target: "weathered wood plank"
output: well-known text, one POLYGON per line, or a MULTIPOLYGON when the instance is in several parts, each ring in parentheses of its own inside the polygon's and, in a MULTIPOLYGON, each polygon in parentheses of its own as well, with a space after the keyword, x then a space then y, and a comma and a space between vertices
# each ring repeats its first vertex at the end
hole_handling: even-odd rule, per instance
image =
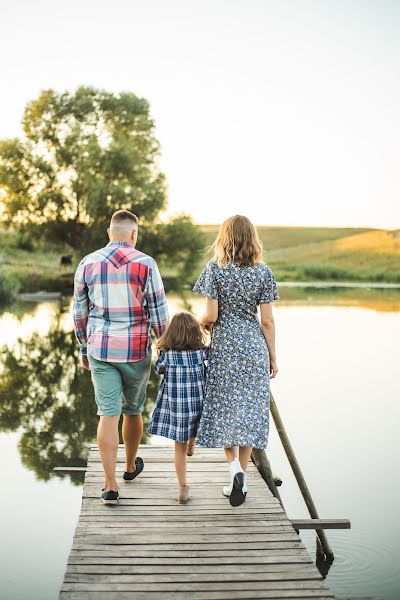
POLYGON ((122 553, 133 552, 137 553, 144 552, 155 552, 159 551, 161 553, 174 551, 178 548, 184 548, 184 552, 189 551, 199 551, 203 552, 215 550, 222 550, 224 553, 229 550, 233 551, 246 552, 253 550, 258 551, 269 550, 274 547, 287 547, 287 545, 301 544, 298 536, 294 533, 288 541, 285 536, 269 536, 268 541, 248 542, 209 542, 208 544, 200 543, 186 542, 180 545, 166 543, 162 544, 141 543, 137 540, 132 540, 127 544, 111 544, 106 542, 102 544, 94 543, 98 538, 93 539, 93 537, 74 539, 72 550, 87 550, 124 552, 122 553), (278 537, 277 540, 272 538, 278 537))
MULTIPOLYGON (((244 556, 240 546, 235 550, 228 549, 224 550, 210 550, 205 548, 202 550, 166 550, 162 551, 158 550, 149 551, 133 546, 124 547, 126 550, 119 550, 117 546, 108 546, 104 549, 99 550, 81 549, 72 549, 69 556, 69 563, 72 559, 89 558, 104 560, 109 558, 124 559, 133 558, 137 559, 144 558, 200 558, 205 556, 211 558, 241 558, 240 562, 255 562, 264 556, 270 556, 271 550, 273 550, 275 555, 286 554, 290 554, 300 550, 307 552, 305 548, 302 544, 288 543, 271 543, 267 549, 247 550, 244 556)), ((98 549, 98 546, 93 547, 98 549)))
MULTIPOLYGON (((211 557, 207 555, 200 557, 180 557, 179 561, 174 557, 150 557, 146 558, 142 557, 109 557, 104 556, 98 557, 69 556, 68 565, 100 565, 103 567, 107 565, 171 565, 175 566, 178 562, 179 566, 186 565, 243 565, 247 564, 251 565, 274 564, 278 562, 284 563, 295 562, 312 562, 306 550, 294 550, 279 551, 275 550, 272 557, 271 554, 262 556, 252 557, 245 556, 241 557, 236 556, 230 556, 211 557)), ((108 571, 108 567, 103 571, 108 571)))
MULTIPOLYGON (((279 600, 285 598, 333 598, 331 591, 321 590, 255 590, 249 596, 249 592, 239 591, 233 592, 229 590, 224 592, 192 592, 190 596, 191 600, 232 600, 236 599, 251 600, 261 599, 268 600, 279 600)), ((60 598, 67 600, 96 600, 97 598, 111 600, 132 600, 132 592, 61 592, 60 598)), ((162 596, 163 600, 188 600, 187 592, 163 592, 162 596)), ((148 599, 160 600, 159 592, 145 592, 135 593, 134 600, 150 600, 148 599)))
MULTIPOLYGON (((250 581, 246 583, 247 590, 291 590, 295 589, 316 590, 326 590, 327 586, 324 582, 316 581, 288 581, 279 580, 275 581, 250 581)), ((177 588, 175 583, 159 583, 155 584, 147 583, 134 583, 118 584, 116 591, 157 591, 161 592, 166 591, 173 591, 177 588)), ((181 583, 179 587, 179 592, 206 591, 227 591, 227 586, 226 582, 205 582, 201 583, 181 583)), ((88 583, 67 583, 63 585, 63 591, 104 591, 104 584, 88 583)), ((233 581, 229 583, 229 590, 235 591, 239 591, 243 590, 243 583, 233 581)))
POLYGON ((138 583, 195 582, 229 582, 266 581, 307 581, 312 580, 323 581, 316 569, 308 565, 267 565, 261 572, 246 573, 236 572, 226 573, 221 570, 215 573, 202 572, 202 573, 193 572, 183 573, 160 573, 151 571, 151 574, 136 572, 132 574, 84 573, 67 573, 65 577, 65 583, 81 582, 102 583, 106 582, 115 583, 138 583))
POLYGON ((346 519, 295 519, 290 521, 295 529, 350 529, 351 527, 350 521, 346 519))

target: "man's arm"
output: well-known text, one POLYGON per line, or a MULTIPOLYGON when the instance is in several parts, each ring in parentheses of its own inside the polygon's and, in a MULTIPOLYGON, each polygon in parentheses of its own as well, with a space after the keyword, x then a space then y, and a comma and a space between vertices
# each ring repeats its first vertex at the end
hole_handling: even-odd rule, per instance
POLYGON ((79 344, 82 357, 82 363, 85 368, 88 368, 87 349, 87 329, 89 310, 89 302, 87 290, 87 287, 84 280, 84 263, 82 260, 78 267, 75 275, 74 284, 73 309, 73 318, 75 334, 79 344))
POLYGON ((162 280, 156 262, 154 261, 151 272, 147 289, 147 301, 152 331, 153 331, 158 340, 160 338, 166 329, 168 324, 168 309, 162 280))

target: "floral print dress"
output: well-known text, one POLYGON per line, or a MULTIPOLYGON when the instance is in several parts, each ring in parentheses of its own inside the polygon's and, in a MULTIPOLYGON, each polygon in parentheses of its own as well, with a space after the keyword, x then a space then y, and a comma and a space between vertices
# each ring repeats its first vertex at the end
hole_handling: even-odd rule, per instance
POLYGON ((242 267, 232 263, 226 268, 219 267, 212 259, 205 267, 193 289, 206 297, 218 300, 219 314, 213 329, 207 372, 203 410, 197 435, 197 442, 200 446, 217 447, 250 446, 256 448, 266 448, 269 434, 269 352, 258 318, 258 304, 269 303, 279 298, 274 276, 270 268, 264 264, 242 267))

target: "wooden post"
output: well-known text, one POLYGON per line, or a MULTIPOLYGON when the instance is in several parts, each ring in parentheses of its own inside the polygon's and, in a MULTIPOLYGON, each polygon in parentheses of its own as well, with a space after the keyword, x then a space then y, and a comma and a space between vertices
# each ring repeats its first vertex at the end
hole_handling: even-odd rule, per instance
MULTIPOLYGON (((310 493, 290 442, 286 432, 276 404, 273 397, 272 393, 270 393, 270 410, 274 420, 275 424, 286 454, 308 509, 311 518, 316 519, 320 519, 317 510, 310 493)), ((323 529, 317 529, 316 532, 326 557, 330 560, 334 560, 334 555, 330 546, 326 535, 323 529)))
POLYGON ((278 490, 275 483, 269 460, 268 459, 265 450, 261 449, 257 449, 253 448, 252 453, 252 459, 256 467, 267 484, 271 492, 279 501, 283 508, 283 504, 278 490))

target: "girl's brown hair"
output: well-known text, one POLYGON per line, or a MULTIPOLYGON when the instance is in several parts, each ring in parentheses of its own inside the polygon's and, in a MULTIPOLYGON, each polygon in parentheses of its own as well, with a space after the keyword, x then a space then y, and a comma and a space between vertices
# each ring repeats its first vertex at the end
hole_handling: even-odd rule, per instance
POLYGON ((182 312, 174 315, 166 331, 159 339, 157 345, 157 349, 164 351, 173 350, 177 351, 198 350, 205 347, 205 333, 202 327, 192 314, 186 312, 182 312))
POLYGON ((263 247, 256 230, 254 226, 247 217, 240 215, 235 215, 226 220, 220 227, 218 235, 212 247, 214 248, 214 257, 219 267, 226 267, 233 262, 240 266, 247 266, 263 262, 263 247))

